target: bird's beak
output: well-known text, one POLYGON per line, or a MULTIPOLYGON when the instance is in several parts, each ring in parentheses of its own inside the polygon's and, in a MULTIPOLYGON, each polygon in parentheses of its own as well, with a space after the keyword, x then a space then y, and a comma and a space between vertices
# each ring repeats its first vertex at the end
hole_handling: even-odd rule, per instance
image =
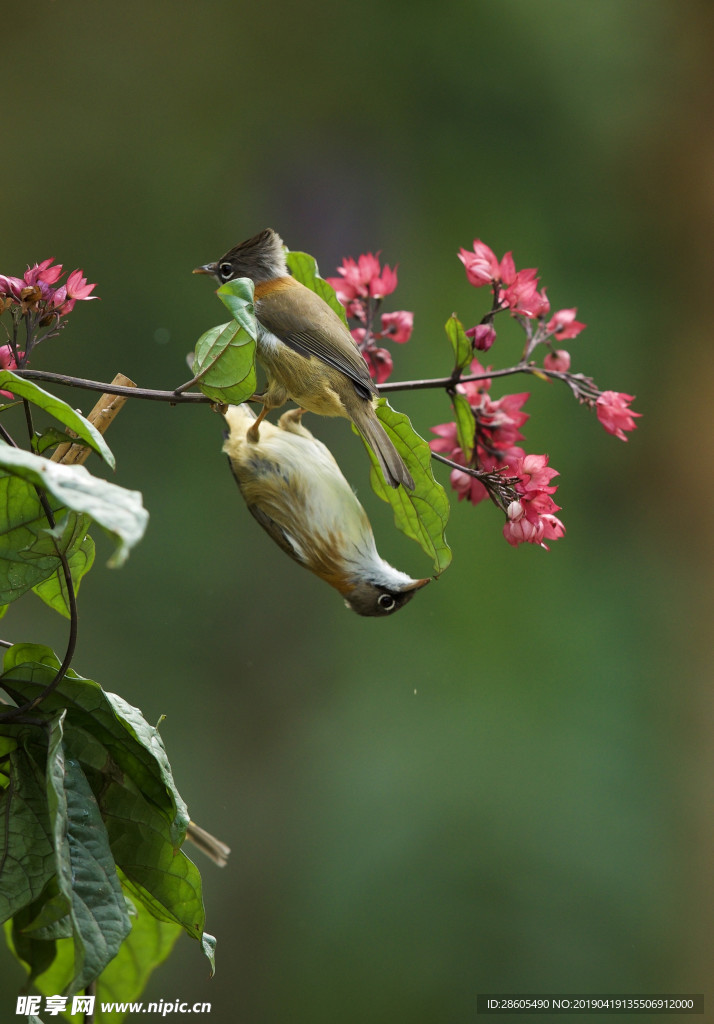
POLYGON ((213 275, 216 273, 217 265, 216 263, 210 263, 196 268, 191 272, 194 274, 202 274, 213 275))
POLYGON ((413 581, 408 585, 404 587, 402 592, 411 592, 413 593, 421 589, 432 581, 432 577, 413 581))

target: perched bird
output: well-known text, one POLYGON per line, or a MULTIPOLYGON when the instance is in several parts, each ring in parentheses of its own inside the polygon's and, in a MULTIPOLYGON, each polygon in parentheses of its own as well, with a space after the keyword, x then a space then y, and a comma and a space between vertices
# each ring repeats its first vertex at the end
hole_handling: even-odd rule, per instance
POLYGON ((374 398, 378 393, 369 375, 368 368, 349 331, 340 318, 321 297, 294 279, 288 272, 282 239, 273 229, 267 229, 227 252, 219 261, 196 268, 193 272, 213 275, 221 284, 240 277, 250 278, 254 282, 255 313, 258 325, 257 357, 267 373, 268 387, 262 398, 263 409, 251 432, 258 438, 258 428, 267 412, 284 404, 290 398, 304 409, 326 416, 340 416, 351 420, 375 453, 388 484, 414 489, 414 480, 379 420, 374 407, 374 398))
POLYGON ((251 430, 257 419, 247 404, 222 408, 230 432, 223 448, 250 512, 273 539, 290 557, 310 570, 341 593, 349 607, 362 616, 383 616, 391 614, 409 601, 430 579, 415 580, 394 568, 379 556, 370 524, 365 512, 328 448, 301 424, 302 409, 297 409, 284 413, 276 426, 268 421, 262 423, 259 440, 251 440, 251 430))

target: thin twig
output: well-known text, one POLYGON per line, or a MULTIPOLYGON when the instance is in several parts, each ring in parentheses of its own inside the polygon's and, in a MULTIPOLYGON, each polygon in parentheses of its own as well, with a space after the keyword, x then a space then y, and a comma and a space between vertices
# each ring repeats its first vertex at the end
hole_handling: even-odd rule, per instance
POLYGON ((209 404, 212 400, 203 394, 195 393, 177 393, 173 391, 166 391, 134 387, 133 388, 40 370, 19 369, 12 372, 24 379, 42 381, 88 390, 123 396, 150 400, 167 402, 174 405, 183 404, 209 404))

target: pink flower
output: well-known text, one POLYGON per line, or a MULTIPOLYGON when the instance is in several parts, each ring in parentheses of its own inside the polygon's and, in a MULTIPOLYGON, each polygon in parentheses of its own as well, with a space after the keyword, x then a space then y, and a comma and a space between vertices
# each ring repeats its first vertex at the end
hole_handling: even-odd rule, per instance
MULTIPOLYGON (((565 528, 562 522, 552 513, 542 513, 535 507, 533 502, 522 499, 512 502, 509 506, 507 512, 507 519, 503 529, 504 536, 508 543, 514 546, 524 543, 536 543, 547 549, 547 545, 542 541, 559 539, 565 534, 565 528)), ((558 511, 558 506, 553 505, 554 509, 558 511)))
POLYGON ((550 306, 545 290, 538 291, 537 268, 528 268, 518 272, 512 282, 500 295, 501 301, 513 311, 511 312, 530 318, 537 318, 543 316, 549 312, 550 306))
POLYGON ((382 314, 381 318, 382 326, 382 333, 387 336, 393 341, 397 343, 404 343, 408 341, 411 335, 413 327, 413 313, 406 311, 394 311, 396 312, 382 314))
POLYGON ((560 372, 568 372, 571 361, 569 353, 565 350, 558 350, 556 351, 547 353, 544 359, 544 367, 549 370, 560 372))
POLYGON ((4 275, 0 275, 0 294, 8 296, 15 300, 19 301, 22 291, 26 286, 25 280, 4 275))
POLYGON ((635 396, 611 391, 606 391, 601 393, 596 403, 596 413, 599 420, 606 430, 623 441, 627 441, 624 431, 630 431, 636 428, 634 418, 642 415, 628 408, 629 403, 633 401, 635 396))
POLYGON ((557 341, 561 341, 576 337, 587 325, 576 320, 575 317, 577 310, 576 308, 559 310, 553 315, 546 325, 547 331, 553 334, 557 341))
POLYGON ((480 287, 500 279, 500 265, 493 251, 484 243, 477 239, 473 243, 473 253, 463 248, 459 250, 458 257, 464 265, 469 283, 476 287, 480 287))
POLYGON ((523 502, 515 501, 509 505, 507 512, 507 519, 503 529, 504 537, 510 545, 517 546, 522 543, 540 543, 544 532, 544 527, 538 520, 534 522, 528 518, 523 502))
POLYGON ((97 285, 88 283, 81 270, 75 270, 69 276, 65 285, 56 286, 63 272, 62 265, 53 265, 53 259, 49 258, 28 268, 22 279, 0 275, 0 295, 5 295, 12 302, 21 304, 23 313, 29 310, 45 312, 49 322, 53 314, 67 314, 72 310, 76 302, 97 297, 90 294, 97 285))
POLYGON ((347 299, 343 300, 338 293, 337 298, 344 305, 347 317, 363 322, 365 321, 367 315, 364 303, 361 299, 355 299, 351 300, 347 299))
POLYGON ((377 381, 377 384, 383 384, 389 377, 393 368, 393 363, 391 355, 388 350, 374 346, 364 349, 362 353, 367 363, 371 377, 377 381))
MULTIPOLYGON (((13 370, 17 368, 17 364, 9 344, 0 346, 0 369, 13 370)), ((11 400, 15 399, 13 393, 4 390, 0 390, 1 395, 11 400)), ((21 356, 25 353, 18 353, 21 356)))
POLYGON ((392 270, 386 263, 380 276, 372 277, 369 284, 369 290, 371 295, 376 298, 382 298, 391 293, 397 288, 397 272, 396 267, 392 270))
POLYGON ((466 336, 472 340, 474 348, 481 351, 488 351, 493 344, 496 338, 496 332, 491 324, 480 324, 465 331, 466 336))
POLYGON ((457 430, 455 422, 451 422, 438 425, 431 428, 431 431, 437 435, 437 439, 429 442, 430 446, 432 450, 453 457, 450 453, 458 449, 457 430))
POLYGON ((81 269, 78 269, 69 274, 66 284, 67 294, 71 299, 78 300, 85 300, 97 298, 97 296, 91 296, 90 293, 96 287, 96 283, 88 284, 81 269))
POLYGON ((530 454, 508 463, 509 476, 515 476, 519 478, 519 482, 515 486, 517 492, 528 499, 533 500, 540 494, 552 494, 557 490, 557 486, 549 484, 554 476, 559 475, 558 471, 548 467, 549 456, 530 454))
POLYGON ((33 286, 42 283, 49 285, 55 284, 62 275, 63 269, 61 264, 52 267, 53 258, 45 259, 41 264, 36 264, 25 272, 24 279, 27 285, 33 286))
POLYGON ((382 269, 377 255, 369 253, 360 255, 357 261, 350 257, 345 258, 338 270, 339 277, 327 278, 328 283, 335 289, 339 301, 344 305, 353 300, 370 296, 377 298, 382 298, 394 291, 397 286, 397 275, 396 268, 392 269, 387 265, 382 269))

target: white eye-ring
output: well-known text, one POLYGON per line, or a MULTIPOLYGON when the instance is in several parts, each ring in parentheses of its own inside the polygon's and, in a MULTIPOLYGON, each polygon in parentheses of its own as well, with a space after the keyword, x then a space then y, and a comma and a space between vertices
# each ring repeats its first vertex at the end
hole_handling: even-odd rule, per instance
POLYGON ((379 607, 383 610, 388 612, 393 610, 396 605, 396 600, 390 593, 382 593, 379 597, 377 602, 379 607))
POLYGON ((233 269, 232 264, 226 261, 219 265, 219 271, 223 279, 227 280, 231 278, 233 274, 233 269))

